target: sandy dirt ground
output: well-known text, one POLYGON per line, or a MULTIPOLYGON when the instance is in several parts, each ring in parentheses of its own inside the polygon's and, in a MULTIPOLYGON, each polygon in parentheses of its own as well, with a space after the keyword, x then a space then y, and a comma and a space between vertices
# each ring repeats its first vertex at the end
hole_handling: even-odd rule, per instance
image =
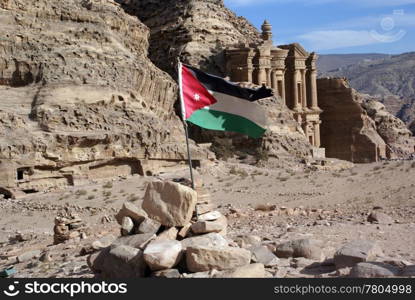
MULTIPOLYGON (((256 167, 235 162, 217 162, 200 172, 205 186, 218 210, 227 215, 229 224, 228 235, 230 239, 242 234, 251 234, 259 236, 266 242, 273 244, 304 237, 323 241, 325 255, 328 259, 346 242, 359 239, 378 241, 386 258, 403 261, 409 264, 415 264, 415 171, 415 161, 391 161, 356 165, 352 168, 343 170, 316 170, 312 168, 295 167, 270 169, 266 167, 256 167), (391 225, 373 224, 367 221, 367 216, 374 208, 394 218, 391 225)), ((12 266, 17 270, 15 277, 93 277, 86 262, 86 256, 80 255, 81 249, 101 237, 110 234, 119 236, 119 227, 113 216, 126 200, 140 205, 148 182, 155 179, 150 177, 133 176, 109 181, 97 181, 59 191, 31 194, 23 199, 0 199, 0 270, 12 266), (86 236, 57 245, 53 245, 53 229, 55 216, 65 212, 75 212, 87 225, 86 236), (35 259, 17 264, 16 256, 31 250, 38 250, 49 253, 50 258, 46 263, 35 259), (12 241, 19 232, 26 237, 24 241, 12 241)), ((286 269, 270 270, 269 274, 279 277, 314 277, 338 275, 330 267, 309 271, 288 261, 286 269)))

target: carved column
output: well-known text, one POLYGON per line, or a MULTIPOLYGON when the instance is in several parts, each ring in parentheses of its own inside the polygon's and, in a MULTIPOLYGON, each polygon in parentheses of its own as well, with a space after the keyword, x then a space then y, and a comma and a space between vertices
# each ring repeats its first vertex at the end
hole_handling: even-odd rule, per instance
POLYGON ((314 137, 315 143, 315 147, 320 148, 321 144, 320 131, 320 125, 321 121, 316 123, 314 129, 315 129, 314 131, 315 139, 314 137))
POLYGON ((277 93, 278 95, 278 91, 277 88, 278 90, 277 83, 276 72, 273 68, 271 71, 271 88, 277 91, 276 95, 277 93))
POLYGON ((257 79, 258 85, 261 85, 267 82, 266 81, 267 76, 265 68, 261 66, 259 66, 258 69, 258 77, 257 79))
POLYGON ((318 109, 317 82, 317 71, 315 70, 310 70, 309 81, 311 92, 311 99, 312 109, 318 109))
POLYGON ((306 70, 304 69, 305 70, 301 70, 302 80, 302 106, 303 108, 307 108, 307 87, 306 82, 307 84, 306 77, 306 70))
POLYGON ((293 73, 292 85, 293 93, 292 92, 293 98, 293 105, 294 109, 299 109, 300 107, 298 100, 299 100, 298 88, 298 84, 297 80, 298 76, 297 77, 299 70, 294 70, 293 73))
POLYGON ((268 68, 264 69, 266 70, 266 85, 267 87, 271 87, 271 70, 268 68))
POLYGON ((282 91, 280 91, 280 92, 282 99, 284 99, 286 102, 285 84, 285 73, 284 71, 282 78, 282 82, 281 87, 282 91))

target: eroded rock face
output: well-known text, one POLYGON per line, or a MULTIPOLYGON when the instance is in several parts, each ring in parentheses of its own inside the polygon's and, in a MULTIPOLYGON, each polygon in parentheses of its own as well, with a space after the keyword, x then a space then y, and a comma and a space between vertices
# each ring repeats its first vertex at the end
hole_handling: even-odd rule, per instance
POLYGON ((407 128, 404 122, 387 111, 385 105, 373 99, 369 98, 363 102, 362 106, 366 110, 368 114, 375 122, 377 131, 387 144, 387 154, 388 158, 408 157, 415 152, 415 140, 412 136, 412 132, 407 128))
POLYGON ((318 90, 319 104, 323 112, 321 116, 322 121, 321 132, 322 147, 326 148, 326 153, 327 157, 337 158, 358 163, 362 163, 378 161, 382 157, 386 157, 386 144, 377 131, 375 122, 369 117, 361 106, 362 96, 350 87, 346 80, 342 79, 318 79, 318 90))
POLYGON ((413 122, 409 125, 409 129, 415 137, 415 121, 413 122))
MULTIPOLYGON (((0 106, 0 159, 7 160, 8 165, 0 168, 10 170, 10 174, 2 174, 0 185, 15 187, 16 168, 23 167, 22 175, 27 183, 19 183, 20 188, 43 189, 50 185, 66 185, 86 177, 96 178, 152 172, 163 165, 163 160, 184 159, 186 154, 181 123, 173 110, 177 96, 177 86, 171 77, 153 65, 147 56, 149 29, 135 17, 128 14, 114 1, 85 0, 53 1, 0 0, 0 22, 3 37, 0 41, 0 92, 2 99, 0 106), (47 177, 53 172, 53 180, 47 177)), ((195 158, 203 152, 192 146, 195 158)))
POLYGON ((150 43, 150 58, 158 67, 174 75, 176 59, 180 57, 183 62, 188 63, 196 67, 201 67, 205 70, 220 75, 224 75, 225 67, 223 52, 225 46, 240 43, 249 43, 256 42, 260 39, 260 35, 256 28, 244 18, 238 17, 224 6, 223 0, 186 0, 182 1, 174 0, 153 1, 149 0, 117 0, 118 3, 122 3, 131 14, 135 15, 151 29, 150 43))
POLYGON ((340 78, 325 78, 318 80, 318 94, 320 107, 323 109, 321 134, 322 136, 322 146, 326 148, 326 153, 328 157, 333 157, 360 163, 377 161, 381 158, 406 158, 412 155, 415 150, 415 140, 403 122, 388 112, 383 104, 377 101, 372 97, 357 92, 351 88, 347 80, 340 78))

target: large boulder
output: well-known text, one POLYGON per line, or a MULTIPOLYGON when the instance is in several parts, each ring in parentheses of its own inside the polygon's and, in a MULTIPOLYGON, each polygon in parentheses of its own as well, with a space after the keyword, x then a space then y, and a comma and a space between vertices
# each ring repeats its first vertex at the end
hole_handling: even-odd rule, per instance
POLYGON ((157 240, 152 242, 145 248, 144 253, 144 259, 145 261, 152 271, 158 271, 173 268, 179 261, 181 257, 182 246, 179 241, 171 240, 157 240))
POLYGON ((196 234, 201 234, 214 232, 223 234, 224 235, 226 234, 227 226, 227 218, 221 215, 218 219, 214 220, 199 221, 195 223, 191 226, 191 230, 196 234))
POLYGON ((267 247, 263 246, 254 246, 248 249, 249 250, 250 250, 252 254, 252 261, 256 263, 260 263, 266 266, 267 267, 269 267, 277 265, 279 261, 278 257, 273 254, 267 247))
POLYGON ((197 193, 190 188, 173 182, 165 181, 156 181, 148 183, 142 206, 150 218, 151 218, 159 222, 165 226, 177 226, 181 227, 187 225, 191 220, 197 200, 197 193))
POLYGON ((125 202, 120 210, 115 217, 117 221, 120 225, 122 225, 124 217, 128 217, 132 219, 136 224, 138 224, 145 220, 146 217, 147 219, 147 213, 137 206, 129 202, 125 202))
POLYGON ((221 235, 217 233, 210 233, 208 234, 192 237, 187 238, 181 241, 184 250, 188 247, 196 247, 200 246, 215 247, 225 247, 229 244, 227 240, 221 235))
POLYGON ((169 228, 160 233, 157 237, 157 239, 163 239, 172 240, 176 240, 177 238, 178 233, 178 229, 174 227, 170 227, 172 228, 169 228))
POLYGON ((340 269, 348 267, 352 267, 361 262, 373 261, 378 256, 382 256, 383 254, 382 250, 376 242, 361 240, 357 240, 349 243, 345 245, 335 253, 334 258, 334 262, 337 269, 340 269))
POLYGON ((244 266, 249 264, 251 260, 251 252, 245 249, 229 247, 209 247, 204 246, 200 247, 187 247, 186 254, 186 261, 188 270, 192 272, 201 272, 208 271, 213 269, 220 270, 224 270, 244 266))
POLYGON ((415 265, 410 265, 412 266, 406 266, 403 270, 401 274, 401 276, 408 277, 415 277, 415 265))
POLYGON ((353 267, 350 273, 350 277, 357 278, 376 278, 391 277, 395 277, 399 275, 400 271, 398 267, 383 263, 375 262, 363 262, 359 263, 353 267))
POLYGON ((124 245, 119 245, 112 248, 110 247, 106 248, 99 252, 92 254, 88 259, 88 264, 95 273, 99 273, 104 278, 109 278, 113 279, 120 278, 124 279, 141 277, 145 276, 146 264, 143 258, 143 252, 139 249, 124 245))
POLYGON ((147 233, 156 234, 160 228, 161 226, 160 222, 157 221, 150 218, 147 218, 138 226, 137 231, 138 234, 143 234, 147 233))
POLYGON ((140 249, 144 249, 152 240, 156 238, 156 236, 157 235, 149 233, 151 234, 139 234, 117 238, 112 244, 111 247, 115 247, 121 245, 131 246, 131 247, 140 249))
POLYGON ((302 257, 321 261, 324 257, 321 247, 322 245, 321 241, 306 239, 298 239, 300 240, 289 241, 281 244, 276 247, 275 253, 278 257, 282 258, 297 257, 302 257))

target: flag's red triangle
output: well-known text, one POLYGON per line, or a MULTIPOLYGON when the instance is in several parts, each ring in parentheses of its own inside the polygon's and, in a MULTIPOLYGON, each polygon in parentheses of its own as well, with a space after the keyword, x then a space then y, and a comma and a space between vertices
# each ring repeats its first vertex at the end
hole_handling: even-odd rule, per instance
POLYGON ((205 107, 210 106, 216 103, 217 101, 202 84, 198 81, 190 70, 186 66, 182 65, 181 71, 182 79, 181 86, 182 84, 182 96, 184 104, 185 112, 185 118, 186 120, 196 111, 205 107))

